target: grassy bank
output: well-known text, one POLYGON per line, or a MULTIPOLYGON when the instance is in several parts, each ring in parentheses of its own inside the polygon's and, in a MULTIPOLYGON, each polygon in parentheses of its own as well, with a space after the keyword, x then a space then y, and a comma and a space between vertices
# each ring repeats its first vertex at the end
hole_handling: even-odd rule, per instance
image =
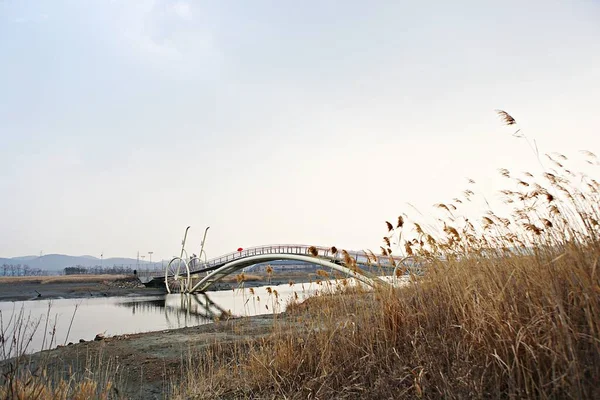
POLYGON ((0 311, 0 399, 37 400, 53 399, 58 400, 108 399, 117 397, 118 393, 114 384, 119 381, 119 374, 118 367, 114 361, 104 357, 101 353, 84 357, 81 362, 66 368, 49 368, 49 353, 41 353, 39 357, 34 358, 28 355, 28 348, 35 332, 42 329, 45 334, 43 349, 51 349, 57 346, 61 347, 56 336, 56 327, 48 323, 51 312, 50 304, 44 324, 40 319, 35 320, 25 313, 23 309, 13 311, 7 314, 0 311))

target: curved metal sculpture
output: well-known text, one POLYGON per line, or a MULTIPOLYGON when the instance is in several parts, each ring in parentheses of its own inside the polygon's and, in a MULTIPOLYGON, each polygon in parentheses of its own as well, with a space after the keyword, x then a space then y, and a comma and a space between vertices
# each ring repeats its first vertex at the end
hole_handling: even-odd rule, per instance
POLYGON ((168 293, 179 290, 180 293, 184 293, 188 292, 191 285, 191 276, 188 262, 180 257, 174 257, 168 264, 165 270, 165 286, 168 293), (182 272, 182 265, 184 266, 184 270, 182 272), (177 266, 173 265, 177 262, 177 266))

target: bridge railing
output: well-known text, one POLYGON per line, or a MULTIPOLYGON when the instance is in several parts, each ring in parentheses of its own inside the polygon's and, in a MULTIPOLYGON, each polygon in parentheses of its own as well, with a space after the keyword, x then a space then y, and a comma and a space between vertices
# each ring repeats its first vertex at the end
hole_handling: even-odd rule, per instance
MULTIPOLYGON (((246 248, 240 251, 235 251, 213 259, 194 265, 193 270, 202 269, 224 264, 239 259, 251 256, 269 254, 291 254, 312 255, 311 248, 316 249, 316 256, 332 259, 344 259, 340 250, 333 254, 332 248, 327 247, 293 244, 277 244, 275 245, 269 245, 246 248)), ((348 255, 356 259, 357 263, 365 264, 370 263, 385 266, 393 266, 389 256, 384 256, 370 255, 363 251, 347 251, 348 255), (377 259, 373 259, 373 256, 377 259)), ((393 257, 395 262, 401 261, 402 257, 393 257)))
POLYGON ((235 251, 199 264, 193 268, 199 267, 199 269, 211 267, 223 264, 239 259, 252 256, 268 254, 309 254, 309 250, 310 246, 302 245, 291 245, 270 245, 247 248, 240 251, 235 251))

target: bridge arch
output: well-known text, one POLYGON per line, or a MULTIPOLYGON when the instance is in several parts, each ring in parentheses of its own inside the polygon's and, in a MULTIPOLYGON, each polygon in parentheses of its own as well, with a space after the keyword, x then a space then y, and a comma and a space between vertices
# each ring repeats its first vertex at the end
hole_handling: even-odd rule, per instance
POLYGON ((241 270, 246 267, 265 262, 281 260, 289 260, 306 262, 327 268, 331 268, 356 279, 365 284, 372 287, 381 284, 390 284, 377 276, 363 271, 356 271, 344 266, 325 259, 306 255, 294 254, 262 254, 252 256, 244 257, 225 264, 212 272, 201 280, 189 290, 189 292, 204 291, 227 276, 241 270))

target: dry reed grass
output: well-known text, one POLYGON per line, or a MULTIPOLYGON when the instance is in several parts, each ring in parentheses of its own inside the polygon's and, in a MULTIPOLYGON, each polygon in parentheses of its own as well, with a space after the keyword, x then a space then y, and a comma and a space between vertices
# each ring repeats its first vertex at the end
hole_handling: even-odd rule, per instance
MULTIPOLYGON (((288 318, 280 318, 268 337, 225 345, 218 344, 189 358, 184 368, 184 381, 174 389, 175 398, 575 398, 600 398, 600 186, 597 181, 581 174, 574 174, 564 166, 567 157, 552 156, 556 169, 535 180, 531 173, 513 182, 514 186, 502 192, 511 211, 501 216, 490 210, 476 222, 460 216, 461 198, 437 208, 448 211, 439 229, 429 229, 400 217, 395 227, 386 221, 389 235, 399 237, 398 247, 418 261, 425 274, 411 277, 410 284, 400 289, 378 288, 372 291, 344 287, 336 294, 312 298, 300 305, 288 306, 288 318)), ((344 262, 352 266, 352 257, 342 251, 344 262)), ((469 188, 463 195, 472 199, 475 193, 469 188)), ((512 125, 515 120, 503 114, 506 124, 512 125)), ((386 241, 381 253, 388 254, 390 244, 386 241)), ((510 171, 502 170, 501 174, 512 180, 510 171)))
POLYGON ((61 379, 56 383, 33 376, 10 380, 10 383, 0 386, 0 399, 31 400, 43 400, 47 399, 60 400, 84 400, 93 399, 104 400, 112 398, 111 393, 112 385, 109 381, 106 386, 100 387, 96 381, 90 379, 77 382, 73 382, 69 380, 61 379))
POLYGON ((36 361, 27 355, 29 345, 36 331, 43 328, 44 336, 43 350, 51 349, 57 343, 56 332, 56 327, 48 325, 52 307, 49 305, 45 320, 45 325, 41 325, 41 319, 35 320, 25 314, 23 309, 7 314, 0 313, 0 399, 37 400, 54 399, 58 400, 109 399, 121 398, 118 390, 114 384, 117 374, 118 367, 112 362, 99 355, 95 357, 87 356, 84 365, 74 371, 57 368, 51 364, 49 353, 45 353, 36 361))
POLYGON ((261 281, 265 279, 264 277, 259 275, 253 274, 242 273, 234 276, 228 276, 222 279, 222 282, 231 283, 235 282, 240 283, 244 282, 261 281))

